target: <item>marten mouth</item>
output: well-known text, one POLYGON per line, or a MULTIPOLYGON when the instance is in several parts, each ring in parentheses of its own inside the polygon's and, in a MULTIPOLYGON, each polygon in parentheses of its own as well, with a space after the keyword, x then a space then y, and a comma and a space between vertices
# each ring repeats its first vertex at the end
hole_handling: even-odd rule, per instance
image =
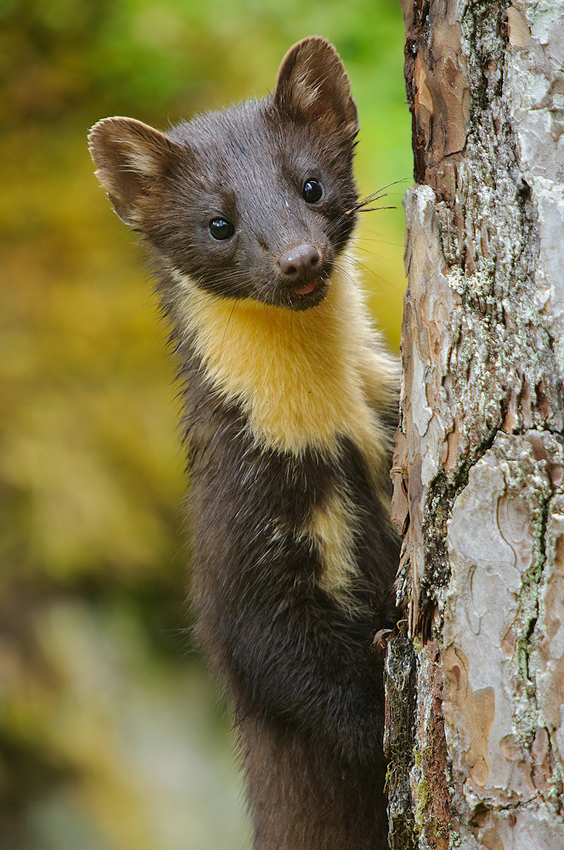
POLYGON ((329 280, 326 278, 318 279, 308 281, 300 286, 288 292, 284 301, 284 305, 294 310, 305 310, 318 305, 324 299, 327 294, 329 286, 329 280))
POLYGON ((306 281, 303 280, 293 286, 286 283, 279 283, 275 286, 265 284, 261 290, 255 290, 251 297, 266 304, 296 311, 303 311, 319 305, 326 297, 330 284, 329 274, 325 273, 306 281))
POLYGON ((299 288, 296 289, 295 294, 299 296, 311 294, 316 289, 317 285, 317 281, 313 280, 308 282, 299 288))

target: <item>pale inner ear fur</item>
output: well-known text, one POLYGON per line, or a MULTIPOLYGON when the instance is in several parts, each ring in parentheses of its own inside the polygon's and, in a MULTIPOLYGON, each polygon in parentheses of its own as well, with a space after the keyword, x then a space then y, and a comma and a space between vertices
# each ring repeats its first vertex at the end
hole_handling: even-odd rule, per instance
POLYGON ((97 167, 96 174, 101 184, 106 191, 119 217, 128 225, 134 225, 139 222, 142 202, 147 196, 155 183, 164 173, 171 160, 180 150, 179 146, 172 142, 162 133, 139 121, 123 117, 114 117, 101 120, 93 126, 89 134, 89 147, 93 161, 97 167))
POLYGON ((303 40, 290 49, 282 61, 278 74, 274 97, 274 102, 277 108, 293 117, 301 116, 307 121, 320 121, 329 128, 343 132, 353 138, 358 130, 358 123, 356 107, 351 95, 349 79, 339 56, 333 46, 323 38, 311 37, 303 40))

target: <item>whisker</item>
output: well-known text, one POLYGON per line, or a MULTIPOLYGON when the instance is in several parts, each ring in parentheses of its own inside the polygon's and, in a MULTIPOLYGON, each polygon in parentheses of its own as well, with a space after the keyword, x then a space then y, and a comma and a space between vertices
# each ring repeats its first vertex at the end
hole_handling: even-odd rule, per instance
POLYGON ((222 356, 225 339, 235 311, 240 302, 240 299, 233 299, 233 305, 230 311, 224 330, 221 342, 220 349, 220 357, 222 356))
POLYGON ((396 205, 389 205, 391 206, 369 207, 359 206, 355 209, 350 210, 344 213, 349 216, 353 211, 359 212, 363 212, 383 210, 389 210, 396 209, 396 205))
POLYGON ((390 187, 406 181, 405 179, 394 181, 384 186, 360 200, 342 215, 348 216, 356 212, 373 211, 391 209, 395 209, 395 206, 369 207, 367 205, 381 200, 389 194, 385 190, 390 187))
MULTIPOLYGON (((402 248, 404 247, 402 242, 394 241, 388 239, 384 239, 376 235, 372 237, 363 234, 362 242, 372 243, 376 245, 387 245, 396 248, 402 248)), ((363 245, 355 245, 355 251, 359 251, 371 255, 372 251, 372 248, 368 248, 363 245)))

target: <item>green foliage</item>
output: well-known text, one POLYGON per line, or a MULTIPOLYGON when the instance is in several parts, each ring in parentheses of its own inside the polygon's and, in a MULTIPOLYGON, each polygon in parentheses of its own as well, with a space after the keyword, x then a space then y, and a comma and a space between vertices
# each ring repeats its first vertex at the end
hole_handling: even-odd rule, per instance
MULTIPOLYGON (((0 263, 0 388, 3 412, 0 429, 0 833, 6 850, 44 850, 83 847, 89 850, 206 850, 242 846, 235 832, 235 791, 226 791, 229 758, 223 737, 217 744, 221 719, 211 711, 199 667, 185 658, 187 614, 184 599, 188 568, 182 533, 183 456, 178 437, 173 362, 165 356, 166 331, 160 324, 139 249, 111 210, 95 180, 86 148, 86 130, 96 120, 109 114, 129 114, 158 126, 271 89, 280 59, 291 43, 308 34, 323 34, 336 43, 351 76, 361 120, 357 175, 363 195, 391 182, 410 179, 409 120, 404 102, 401 16, 395 0, 243 0, 226 0, 219 6, 187 0, 0 0, 0 263), (205 756, 200 746, 203 739, 211 741, 205 756)), ((372 306, 392 343, 397 344, 403 288, 401 195, 406 184, 398 185, 384 202, 398 209, 371 213, 363 223, 359 253, 372 306)))

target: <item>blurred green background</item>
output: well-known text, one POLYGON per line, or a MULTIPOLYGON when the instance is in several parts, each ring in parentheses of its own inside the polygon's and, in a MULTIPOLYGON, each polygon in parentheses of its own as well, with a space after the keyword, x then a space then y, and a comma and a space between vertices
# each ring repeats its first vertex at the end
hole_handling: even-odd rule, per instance
POLYGON ((290 45, 307 34, 323 34, 336 44, 350 74, 362 124, 356 170, 362 195, 395 181, 385 202, 397 208, 364 216, 359 253, 372 306, 392 346, 397 348, 403 290, 401 197, 411 176, 410 123, 403 88, 403 29, 397 0, 254 0, 207 3, 183 0, 0 0, 0 402, 0 850, 241 850, 248 845, 248 829, 241 811, 239 778, 232 754, 228 719, 190 641, 186 590, 189 572, 182 529, 183 457, 178 437, 173 361, 166 356, 166 331, 158 320, 151 288, 135 238, 118 220, 93 176, 86 146, 86 131, 99 117, 127 114, 162 128, 186 116, 272 89, 279 61, 290 45))

